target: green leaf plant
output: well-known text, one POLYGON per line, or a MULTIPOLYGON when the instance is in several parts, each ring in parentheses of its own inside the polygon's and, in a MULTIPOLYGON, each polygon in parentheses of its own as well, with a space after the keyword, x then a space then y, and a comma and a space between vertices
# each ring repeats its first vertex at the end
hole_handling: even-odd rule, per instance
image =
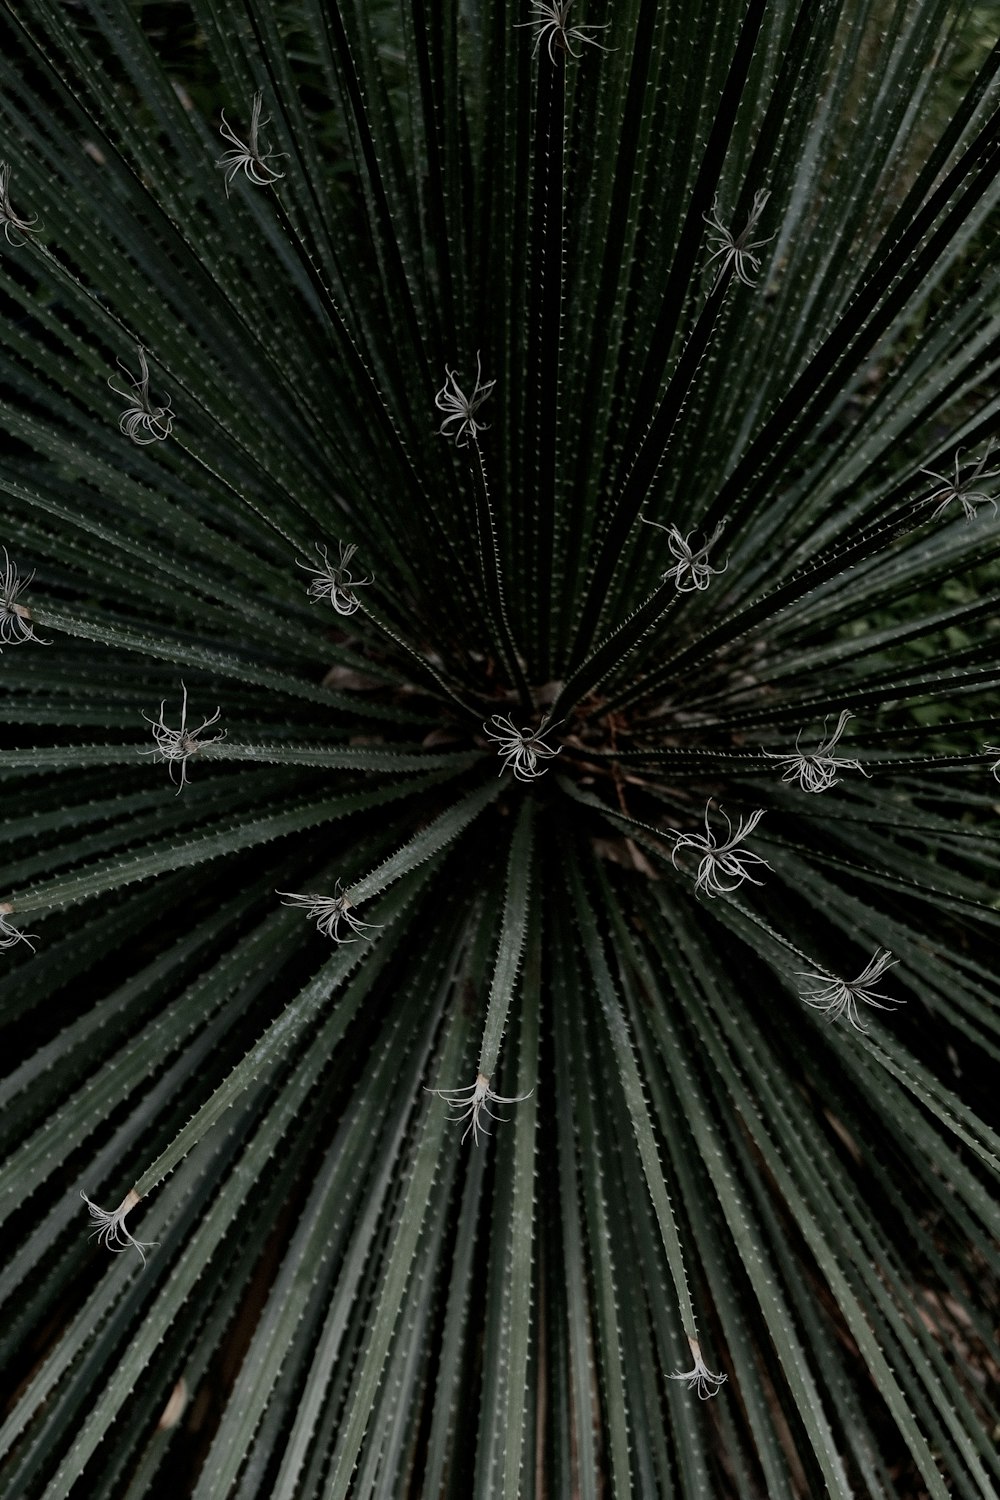
POLYGON ((1000 628, 1000 46, 969 59, 968 10, 947 0, 180 0, 0 1, 0 492, 2 1193, 0 1492, 20 1500, 272 1500, 374 1497, 987 1500, 999 1494, 997 1015, 1000 628))

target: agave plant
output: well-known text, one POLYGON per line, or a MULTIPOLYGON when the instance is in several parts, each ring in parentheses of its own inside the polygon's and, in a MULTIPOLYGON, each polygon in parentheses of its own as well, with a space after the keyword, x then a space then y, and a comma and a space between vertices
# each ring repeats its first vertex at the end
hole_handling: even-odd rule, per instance
POLYGON ((192 0, 166 7, 7 0, 0 37, 3 431, 0 615, 4 863, 0 899, 4 1059, 0 1485, 9 1496, 382 1497, 989 1497, 999 1493, 995 1092, 997 896, 998 475, 1000 48, 982 57, 954 110, 941 115, 965 15, 941 0, 640 0, 555 4, 515 0, 192 0))

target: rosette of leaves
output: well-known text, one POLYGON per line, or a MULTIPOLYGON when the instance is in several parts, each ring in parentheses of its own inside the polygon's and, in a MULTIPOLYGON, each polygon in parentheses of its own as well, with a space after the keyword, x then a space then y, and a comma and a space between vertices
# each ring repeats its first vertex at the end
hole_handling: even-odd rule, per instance
POLYGON ((2 1489, 17 1497, 262 1496, 987 1496, 997 1494, 995 1007, 997 587, 993 468, 1000 344, 998 48, 929 138, 963 15, 944 0, 589 4, 208 0, 166 7, 9 0, 2 21, 3 548, 3 1054, 2 1489))

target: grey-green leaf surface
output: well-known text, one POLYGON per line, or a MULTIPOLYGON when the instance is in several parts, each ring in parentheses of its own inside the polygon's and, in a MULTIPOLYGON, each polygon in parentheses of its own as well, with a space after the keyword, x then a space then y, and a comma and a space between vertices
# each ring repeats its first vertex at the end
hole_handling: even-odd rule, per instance
POLYGON ((185 6, 0 0, 0 1222, 0 1492, 28 1500, 331 1500, 678 1496, 678 1500, 993 1499, 1000 1491, 997 1357, 1000 662, 1000 50, 991 6, 935 0, 572 0, 193 0, 185 6))

